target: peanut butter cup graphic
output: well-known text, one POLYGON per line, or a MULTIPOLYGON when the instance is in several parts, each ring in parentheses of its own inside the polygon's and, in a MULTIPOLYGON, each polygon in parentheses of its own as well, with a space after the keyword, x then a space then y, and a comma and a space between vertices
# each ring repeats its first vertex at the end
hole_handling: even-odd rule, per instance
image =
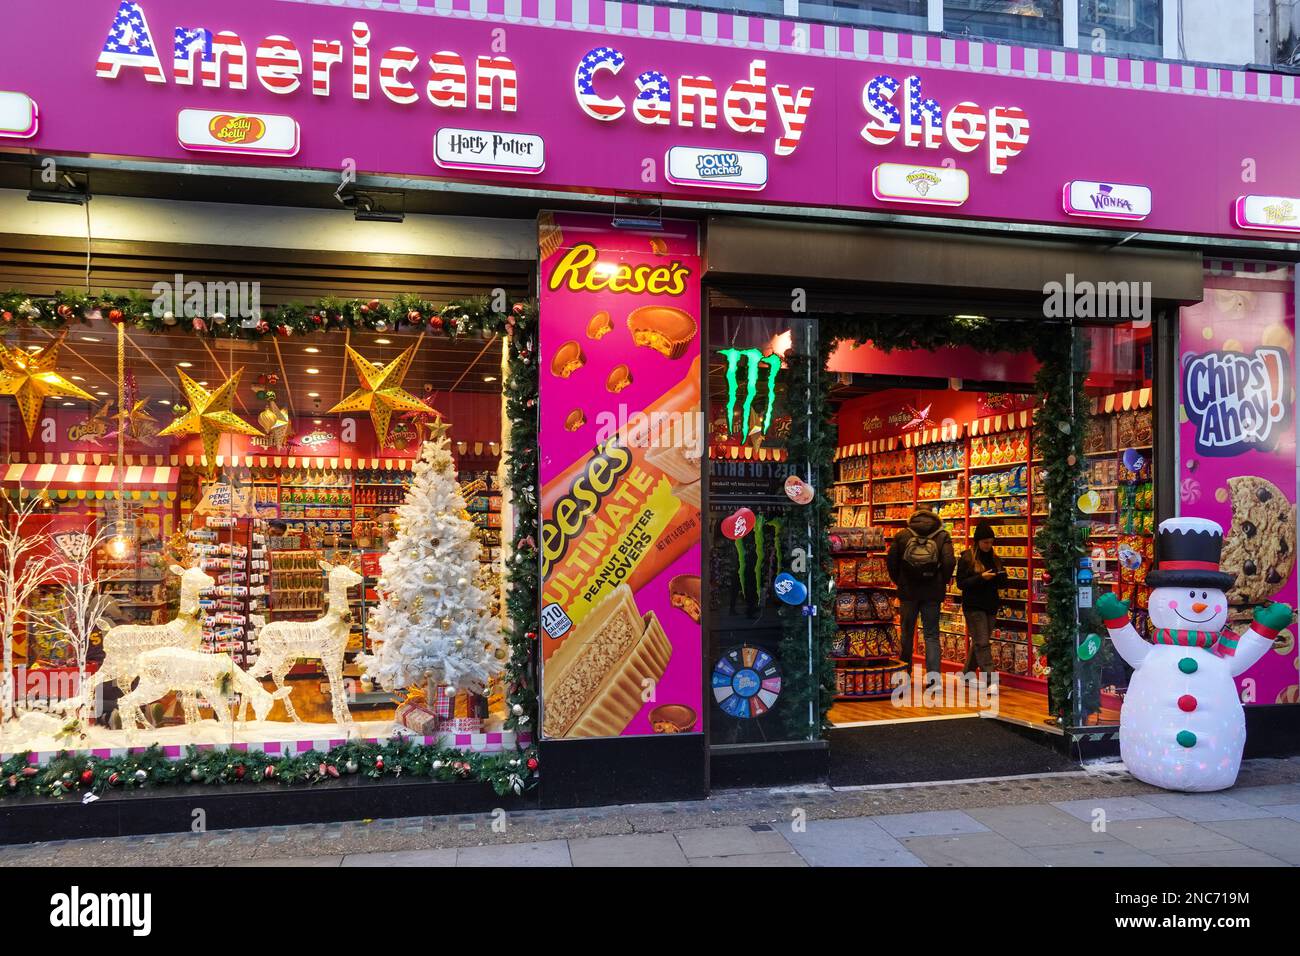
POLYGON ((566 431, 576 431, 583 427, 586 423, 585 413, 580 409, 574 409, 568 415, 565 420, 564 426, 566 431))
POLYGON ((608 311, 601 310, 592 317, 587 326, 586 333, 587 337, 593 340, 599 340, 613 330, 612 321, 608 311))
POLYGON ((612 369, 608 376, 606 383, 606 389, 611 393, 617 394, 631 385, 633 380, 630 370, 627 365, 621 364, 612 369))
POLYGON ((573 372, 583 367, 586 363, 586 358, 579 343, 573 339, 565 342, 557 348, 552 360, 551 367, 552 374, 561 378, 569 378, 573 372))
POLYGON ((628 316, 627 323, 635 345, 653 349, 671 360, 683 357, 698 331, 698 325, 694 317, 685 311, 671 306, 654 305, 637 308, 628 316))
POLYGON ((701 579, 698 575, 682 574, 673 577, 669 583, 669 593, 672 607, 682 610, 697 624, 701 618, 701 579))

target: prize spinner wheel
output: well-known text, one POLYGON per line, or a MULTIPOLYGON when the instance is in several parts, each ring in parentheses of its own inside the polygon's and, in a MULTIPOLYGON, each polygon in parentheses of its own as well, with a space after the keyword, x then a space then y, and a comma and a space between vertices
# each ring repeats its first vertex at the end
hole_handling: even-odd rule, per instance
POLYGON ((736 718, 747 719, 762 716, 776 704, 781 690, 781 670, 774 658, 761 648, 748 645, 741 645, 726 652, 717 662, 712 674, 712 686, 715 700, 724 713, 736 718))

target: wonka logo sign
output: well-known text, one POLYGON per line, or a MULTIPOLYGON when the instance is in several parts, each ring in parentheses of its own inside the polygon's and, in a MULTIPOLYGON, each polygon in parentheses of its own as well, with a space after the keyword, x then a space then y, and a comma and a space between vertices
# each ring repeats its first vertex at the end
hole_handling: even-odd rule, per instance
POLYGON ((1226 351, 1215 351, 1188 358, 1183 371, 1183 395, 1187 416, 1195 427, 1196 451, 1202 455, 1222 457, 1237 455, 1250 450, 1267 451, 1276 443, 1281 431, 1277 426, 1286 418, 1287 372, 1287 353, 1280 348, 1258 348, 1251 354, 1226 351))

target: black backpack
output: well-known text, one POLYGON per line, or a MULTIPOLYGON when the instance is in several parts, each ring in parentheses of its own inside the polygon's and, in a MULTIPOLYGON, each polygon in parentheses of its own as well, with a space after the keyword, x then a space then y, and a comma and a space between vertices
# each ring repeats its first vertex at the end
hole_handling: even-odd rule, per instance
POLYGON ((943 531, 941 526, 927 535, 920 535, 911 529, 907 529, 911 537, 905 542, 902 558, 903 563, 908 569, 913 578, 923 581, 933 580, 938 577, 941 567, 941 544, 939 538, 943 531))

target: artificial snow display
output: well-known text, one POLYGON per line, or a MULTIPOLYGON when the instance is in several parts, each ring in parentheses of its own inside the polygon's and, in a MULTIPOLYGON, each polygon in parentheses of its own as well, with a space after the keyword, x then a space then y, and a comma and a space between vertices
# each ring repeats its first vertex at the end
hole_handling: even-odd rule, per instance
POLYGON ((430 429, 432 439, 424 443, 413 467, 414 480, 397 514, 400 531, 380 560, 379 605, 370 619, 370 634, 378 646, 376 653, 361 660, 368 674, 389 691, 398 691, 411 686, 444 685, 460 690, 481 692, 492 677, 503 669, 504 652, 499 621, 491 612, 492 597, 476 584, 480 546, 458 487, 445 424, 439 419, 430 429))
POLYGON ((1253 625, 1240 636, 1225 630, 1229 609, 1226 593, 1235 576, 1219 570, 1224 531, 1216 522, 1197 518, 1173 518, 1160 523, 1157 544, 1158 567, 1146 576, 1151 591, 1148 610, 1154 632, 1152 644, 1142 639, 1128 618, 1128 604, 1107 592, 1095 603, 1118 652, 1134 670, 1119 718, 1121 755, 1129 772, 1142 781, 1174 791, 1213 791, 1231 787, 1237 778, 1245 741, 1245 717, 1234 679, 1246 671, 1270 649, 1278 632, 1292 622, 1291 606, 1275 602, 1255 609, 1253 625))

